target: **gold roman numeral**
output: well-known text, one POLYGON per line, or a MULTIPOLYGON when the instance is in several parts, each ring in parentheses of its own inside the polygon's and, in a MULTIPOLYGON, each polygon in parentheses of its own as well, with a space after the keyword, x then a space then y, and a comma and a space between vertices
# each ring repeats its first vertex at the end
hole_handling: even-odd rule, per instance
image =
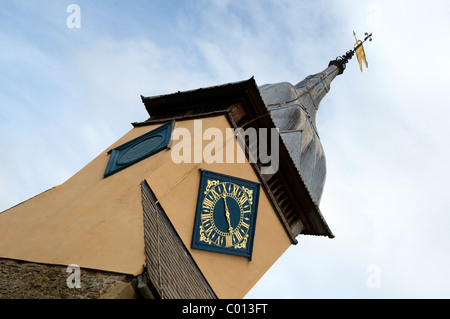
POLYGON ((211 200, 207 198, 204 198, 202 206, 203 208, 208 210, 212 210, 214 206, 214 202, 211 200))
POLYGON ((243 238, 239 231, 237 231, 233 234, 236 236, 237 242, 240 242, 243 238))
POLYGON ((201 217, 201 221, 203 224, 209 222, 210 222, 211 216, 211 214, 207 213, 209 214, 202 214, 201 217))
POLYGON ((243 207, 241 206, 248 200, 246 196, 244 195, 242 196, 239 198, 238 197, 238 202, 239 206, 243 207))
POLYGON ((221 197, 221 195, 216 192, 215 189, 212 189, 210 192, 214 198, 215 201, 216 199, 221 197))
POLYGON ((247 222, 242 221, 241 223, 242 227, 244 227, 248 229, 249 229, 249 224, 245 223, 247 222))
POLYGON ((228 247, 233 245, 233 243, 232 236, 230 235, 226 235, 226 246, 228 247))
POLYGON ((212 225, 208 225, 210 226, 206 229, 205 230, 205 234, 209 237, 213 229, 213 226, 212 225))
POLYGON ((237 185, 233 184, 233 188, 232 195, 236 198, 241 197, 241 196, 243 192, 237 185))

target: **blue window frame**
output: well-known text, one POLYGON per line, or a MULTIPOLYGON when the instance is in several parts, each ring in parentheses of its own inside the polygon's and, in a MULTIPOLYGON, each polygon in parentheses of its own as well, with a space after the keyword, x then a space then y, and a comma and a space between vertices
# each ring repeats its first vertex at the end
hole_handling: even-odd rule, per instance
POLYGON ((107 177, 140 161, 159 152, 167 147, 171 139, 171 135, 175 121, 172 121, 159 127, 120 146, 112 150, 109 161, 105 170, 104 177, 107 177))

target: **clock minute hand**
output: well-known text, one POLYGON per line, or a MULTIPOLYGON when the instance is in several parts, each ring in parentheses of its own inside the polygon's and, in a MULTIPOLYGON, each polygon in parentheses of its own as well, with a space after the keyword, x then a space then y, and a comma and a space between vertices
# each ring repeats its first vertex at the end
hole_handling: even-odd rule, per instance
POLYGON ((226 200, 226 196, 224 195, 223 197, 225 205, 225 211, 226 211, 225 215, 227 219, 229 227, 229 231, 231 234, 231 232, 233 228, 231 226, 230 215, 227 205, 226 200))

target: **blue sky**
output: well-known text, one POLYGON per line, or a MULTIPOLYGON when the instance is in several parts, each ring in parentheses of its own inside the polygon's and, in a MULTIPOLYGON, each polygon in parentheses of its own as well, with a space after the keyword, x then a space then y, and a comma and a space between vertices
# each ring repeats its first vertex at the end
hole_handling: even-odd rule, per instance
POLYGON ((373 41, 365 45, 369 67, 361 74, 355 58, 350 61, 345 72, 333 81, 330 91, 321 104, 317 119, 317 125, 327 159, 327 179, 320 207, 336 237, 332 239, 301 236, 298 245, 291 247, 248 294, 247 298, 450 298, 449 221, 450 204, 448 199, 450 151, 448 147, 450 118, 447 56, 449 51, 450 5, 444 1, 241 1, 4 1, 0 2, 0 147, 2 151, 0 170, 0 212, 65 181, 130 129, 130 123, 148 119, 139 95, 151 96, 244 80, 254 76, 259 85, 287 81, 295 84, 310 74, 322 71, 332 59, 353 47, 353 29, 360 39, 365 31, 373 32, 373 41), (67 28, 67 6, 72 3, 79 5, 81 12, 81 28, 67 28), (366 284, 377 268, 380 285, 371 288, 366 284))

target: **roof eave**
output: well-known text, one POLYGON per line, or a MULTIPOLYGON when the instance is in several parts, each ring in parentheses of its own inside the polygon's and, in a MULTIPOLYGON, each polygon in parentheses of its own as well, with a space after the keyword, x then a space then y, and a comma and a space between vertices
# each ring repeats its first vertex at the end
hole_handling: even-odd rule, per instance
MULTIPOLYGON (((163 114, 168 112, 173 113, 179 112, 194 108, 195 109, 210 108, 215 105, 223 105, 224 101, 231 103, 243 102, 248 117, 261 122, 260 127, 277 128, 262 97, 258 87, 253 77, 247 80, 192 90, 173 93, 171 94, 145 97, 141 95, 142 100, 150 117, 146 122, 152 122, 151 117, 163 114)), ((335 237, 328 225, 304 180, 282 138, 280 136, 280 156, 285 160, 284 164, 280 163, 280 167, 293 183, 292 185, 297 185, 296 191, 303 193, 302 198, 307 199, 307 203, 302 203, 301 207, 305 207, 303 218, 307 218, 309 223, 312 225, 312 229, 306 229, 300 233, 307 235, 326 236, 330 238, 335 237)))

